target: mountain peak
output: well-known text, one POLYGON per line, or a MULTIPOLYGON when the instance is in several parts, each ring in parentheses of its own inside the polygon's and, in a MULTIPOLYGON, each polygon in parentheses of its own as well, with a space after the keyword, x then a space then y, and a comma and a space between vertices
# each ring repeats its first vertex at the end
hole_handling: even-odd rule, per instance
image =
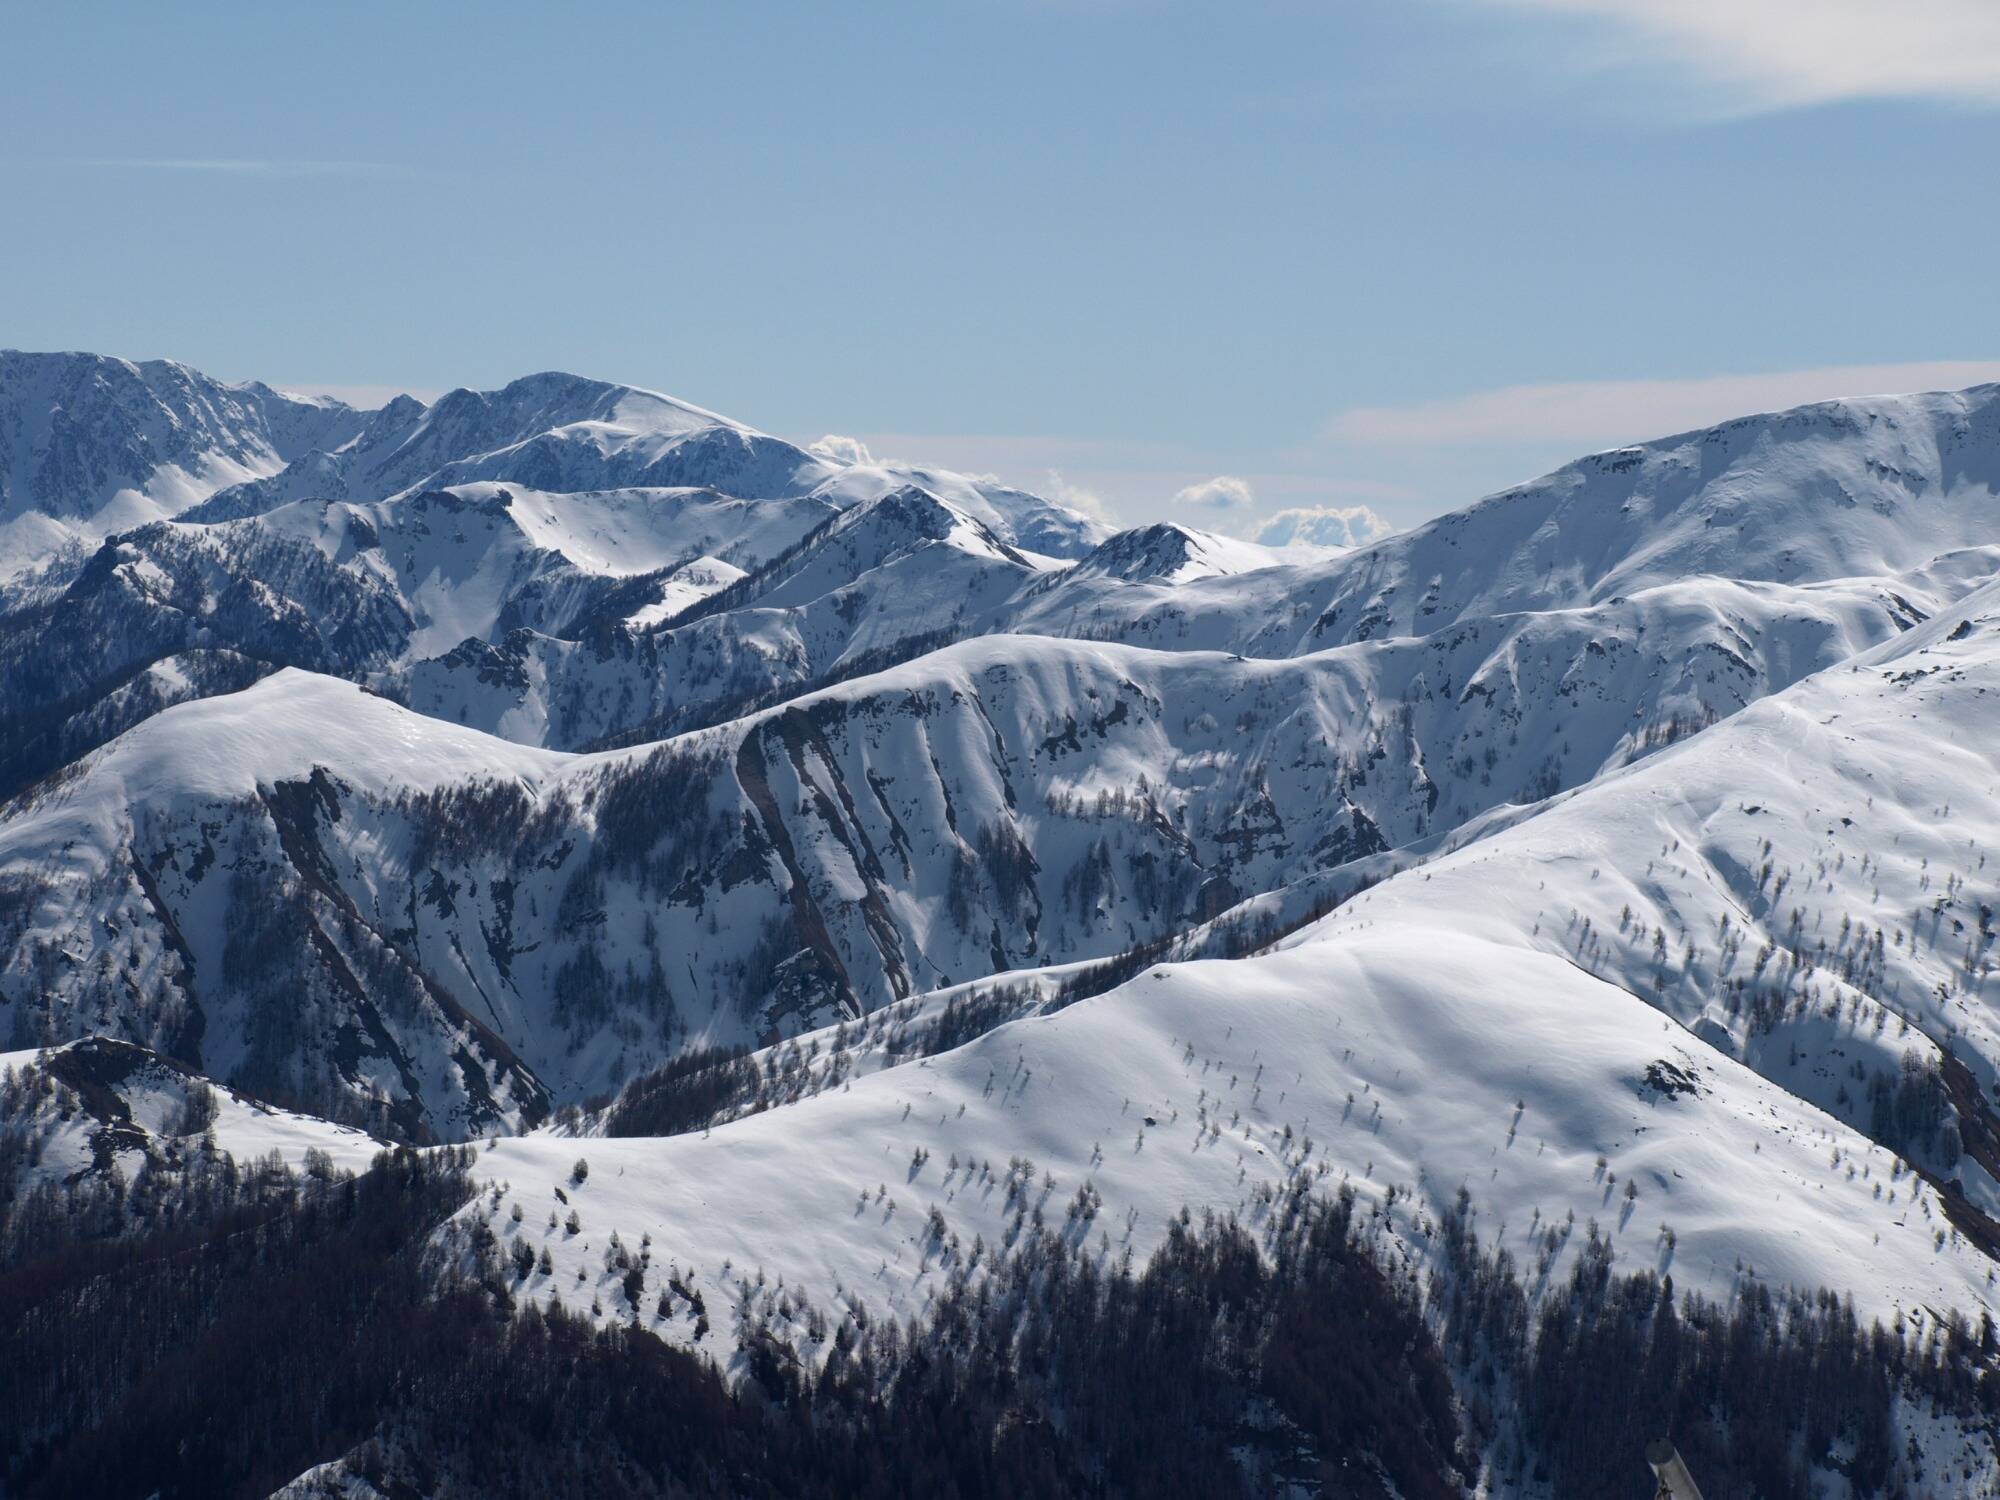
POLYGON ((1117 532, 1078 562, 1074 571, 1081 576, 1099 575, 1129 582, 1179 583, 1202 577, 1254 571, 1297 561, 1274 549, 1171 522, 1157 522, 1117 532))

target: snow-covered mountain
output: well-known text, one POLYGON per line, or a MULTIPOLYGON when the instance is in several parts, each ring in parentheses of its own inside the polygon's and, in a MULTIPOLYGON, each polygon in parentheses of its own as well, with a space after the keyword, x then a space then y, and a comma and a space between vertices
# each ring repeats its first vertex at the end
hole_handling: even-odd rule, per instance
POLYGON ((618 609, 602 611, 587 632, 528 627, 411 666, 383 680, 383 690, 421 710, 530 742, 575 748, 662 738, 678 729, 717 722, 834 679, 908 659, 948 641, 985 630, 1027 583, 1051 568, 1048 559, 1013 548, 972 517, 927 492, 908 485, 835 512, 791 547, 730 579, 709 571, 717 586, 691 586, 685 571, 660 575, 652 593, 620 590, 618 609), (679 609, 665 608, 669 589, 685 596, 679 609))
MULTIPOLYGON (((359 1167, 378 1140, 481 1141, 481 1191, 438 1250, 510 1257, 527 1292, 604 1320, 637 1309, 619 1247, 643 1243, 702 1314, 654 1330, 728 1364, 779 1325, 800 1369, 828 1360, 839 1320, 901 1318, 1020 1267, 1031 1212, 1101 1270, 1171 1245, 1182 1215, 1216 1214, 1274 1237, 1299 1193, 1352 1191, 1384 1263, 1440 1298, 1464 1276, 1467 1224, 1531 1307, 1601 1258, 1731 1305, 1826 1288, 1922 1339, 1993 1310, 2000 1245, 2000 877, 1987 858, 2000 844, 2000 387, 1803 407, 1597 456, 1365 548, 1273 549, 1167 523, 1120 531, 987 479, 822 455, 658 394, 555 374, 362 414, 206 381, 181 367, 10 355, 2 476, 14 520, 96 540, 0 584, 0 1041, 54 1052, 21 1096, 9 1182, 172 1169, 216 1079, 220 1150, 322 1150, 359 1167)), ((1897 1439, 1990 1483, 1959 1411, 1910 1406, 1897 1439)))
POLYGON ((401 396, 370 415, 366 425, 346 443, 302 455, 282 471, 218 491, 195 518, 213 520, 258 514, 288 501, 309 498, 376 500, 410 489, 503 478, 531 487, 562 491, 687 486, 712 482, 747 499, 799 494, 826 477, 826 465, 791 446, 712 413, 660 394, 554 372, 524 377, 495 392, 455 389, 429 405, 401 396))
MULTIPOLYGON (((842 1025, 767 1051, 729 1100, 745 1117, 664 1140, 533 1137, 502 1143, 493 1171, 531 1211, 588 1156, 579 1234, 510 1229, 552 1257, 528 1289, 611 1300, 617 1283, 598 1255, 606 1240, 646 1241, 679 1282, 734 1323, 660 1322, 662 1336, 726 1352, 741 1329, 775 1326, 803 1359, 831 1353, 827 1332, 790 1309, 828 1307, 862 1322, 915 1315, 979 1267, 978 1243, 997 1261, 1036 1213, 1117 1255, 1153 1253, 1186 1207, 1263 1224, 1301 1179, 1358 1188, 1423 1275, 1436 1275, 1461 1201, 1536 1289, 1556 1284, 1586 1243, 1607 1242, 1616 1262, 1726 1300, 1763 1288, 1845 1287, 1865 1317, 1934 1337, 1954 1308, 1992 1308, 2000 1136, 1991 1006, 1999 776, 1985 724, 2000 677, 1998 584, 1935 620, 1646 761, 1389 877, 1266 952, 1233 961, 1164 962, 1080 1004, 1025 975, 1010 1020, 957 1046, 953 1018, 979 1007, 978 987, 892 1008, 878 1025, 842 1025), (1910 759, 1909 722, 1937 728, 1939 751, 1910 759)), ((1990 1443, 1967 1431, 1941 1442, 1968 1494, 1994 1479, 1990 1443)), ((1912 1418, 1910 1452, 1942 1440, 1937 1426, 1912 1418)))
MULTIPOLYGON (((840 510, 920 502, 947 507, 1028 566, 1089 551, 1109 530, 1080 513, 988 479, 822 456, 660 393, 550 372, 489 392, 455 390, 428 406, 404 396, 373 412, 283 395, 259 384, 227 386, 177 364, 9 352, 0 360, 0 688, 10 712, 0 743, 0 793, 15 789, 196 688, 153 692, 141 680, 159 664, 187 652, 217 651, 364 680, 433 663, 390 692, 521 739, 575 745, 655 735, 820 680, 828 661, 892 659, 900 643, 938 640, 936 627, 863 626, 851 650, 777 626, 690 643, 699 660, 668 669, 708 685, 656 693, 655 642, 619 683, 541 681, 579 673, 575 642, 592 641, 589 660, 633 652, 634 640, 774 559, 840 510), (517 681, 549 701, 494 703, 492 690, 517 681), (82 614, 89 622, 51 632, 48 621, 82 614)), ((164 668, 189 684, 244 678, 164 668)), ((851 581, 822 572, 827 596, 851 581)))
POLYGON ((746 500, 815 499, 840 508, 913 484, 972 513, 1001 534, 1035 550, 1070 557, 1087 548, 1106 530, 1085 516, 1026 492, 946 471, 842 463, 660 393, 553 372, 522 378, 497 391, 454 390, 428 406, 404 396, 371 414, 361 430, 337 446, 305 452, 280 470, 216 491, 188 519, 208 522, 257 515, 294 500, 329 498, 370 502, 417 490, 495 481, 547 492, 706 488, 746 500))
POLYGON ((1586 605, 1701 575, 1793 585, 1901 573, 1955 548, 1990 545, 2000 513, 2000 385, 1958 392, 1831 402, 1760 416, 1578 460, 1544 477, 1326 562, 1297 569, 1277 610, 1257 574, 1196 579, 1166 598, 1112 598, 1097 619, 1079 614, 1067 628, 1157 644, 1279 656, 1379 636, 1425 635, 1468 618, 1586 605))
POLYGON ((276 1154, 294 1169, 307 1166, 310 1151, 347 1170, 361 1170, 388 1143, 313 1116, 280 1109, 226 1087, 218 1087, 184 1065, 147 1049, 93 1036, 58 1048, 0 1054, 0 1077, 32 1073, 47 1081, 0 1125, 27 1148, 7 1155, 13 1178, 0 1183, 0 1192, 11 1197, 35 1180, 136 1179, 211 1139, 247 1163, 276 1154))
MULTIPOLYGON (((39 893, 15 953, 21 1038, 63 1035, 66 1015, 128 1020, 133 1040, 173 1047, 163 1022, 235 992, 224 953, 185 968, 149 930, 164 910, 180 930, 227 928, 280 891, 338 886, 343 912, 412 962, 574 1098, 605 1089, 686 1037, 747 1041, 1001 968, 1104 956, 1178 930, 1246 898, 1445 831, 1483 811, 1541 800, 1729 715, 1745 702, 1894 634, 1913 583, 1795 593, 1703 584, 1590 610, 1517 617, 1423 641, 1373 642, 1276 662, 1030 637, 984 636, 729 723, 623 753, 576 760, 505 744, 293 670, 240 694, 172 709, 23 799, 0 829, 0 865, 39 893), (133 931, 147 961, 120 969, 111 993, 89 965, 32 982, 46 951, 88 948, 103 923, 133 931), (247 888, 216 850, 261 843, 273 862, 263 884, 247 888), (267 790, 310 784, 303 822, 287 826, 267 790), (516 936, 523 906, 571 915, 529 941, 516 936), (226 784, 192 747, 230 737, 226 784), (421 779, 399 769, 405 752, 425 760, 421 779), (220 725, 268 724, 254 741, 220 725)), ((317 948, 295 950, 287 1004, 323 965, 317 948)), ((781 591, 825 558, 808 546, 767 581, 781 591)), ((413 1108, 455 1110, 457 1081, 416 1093, 413 1108)), ((839 517, 867 538, 868 506, 839 517)), ((436 1046, 457 1046, 448 1010, 436 1046)))
POLYGON ((312 452, 344 446, 361 431, 365 416, 336 401, 288 396, 258 383, 224 384, 174 361, 130 361, 80 353, 38 354, 0 349, 0 579, 68 549, 90 544, 111 530, 185 511, 217 490, 277 473, 312 452))

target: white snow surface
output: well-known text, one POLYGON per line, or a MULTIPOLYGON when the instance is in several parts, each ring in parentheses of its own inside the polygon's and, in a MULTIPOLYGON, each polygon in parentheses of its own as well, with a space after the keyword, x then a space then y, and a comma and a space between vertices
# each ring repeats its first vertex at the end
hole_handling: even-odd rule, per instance
POLYGON ((337 445, 360 430, 365 416, 334 400, 293 398, 258 383, 225 384, 172 360, 131 361, 81 353, 31 353, 0 349, 0 582, 45 562, 68 549, 91 546, 114 531, 182 512, 220 489, 269 477, 319 445, 337 445))
MULTIPOLYGON (((644 1142, 537 1134, 504 1143, 488 1162, 530 1212, 518 1231, 549 1241, 557 1270, 536 1293, 616 1306, 600 1254, 611 1230, 696 1277, 713 1304, 735 1307, 755 1275, 829 1308, 848 1295, 906 1316, 945 1275, 923 1222, 934 1204, 963 1243, 1005 1240, 1004 1194, 983 1169, 1021 1155, 1057 1184, 1033 1195, 1053 1217, 1085 1180, 1105 1197, 1085 1240, 1145 1255, 1183 1205, 1258 1217, 1258 1191, 1305 1164, 1378 1200, 1394 1185, 1407 1194, 1392 1222, 1408 1254, 1427 1253, 1425 1224, 1465 1188, 1487 1233, 1552 1278, 1564 1269, 1537 1230, 1594 1221, 1612 1237, 1621 1267, 1670 1270, 1678 1285, 1725 1297, 1742 1280, 1852 1292, 1863 1318, 1926 1320, 1941 1308, 1994 1309, 1993 1265, 1946 1217, 1937 1190, 1854 1127, 1866 1104, 1837 1097, 1847 1064, 1952 1048, 1991 1095, 2000 1049, 1991 1021, 1995 982, 1970 920, 2000 887, 2000 773, 1992 730, 2000 696, 2000 582, 1920 628, 1750 708, 1727 723, 1391 879, 1259 958, 1166 965, 1059 1013, 1015 1021, 947 1055, 856 1076, 847 1086, 698 1134, 644 1142), (1769 943, 1796 972, 1783 991, 1802 1006, 1760 1033, 1721 1002, 1722 982, 1769 943), (590 1161, 578 1236, 546 1232, 542 1211, 580 1153, 590 1161), (1880 976, 1838 977, 1839 952, 1872 928, 1892 934, 1880 976), (1648 1083, 1659 1066, 1688 1081, 1689 1092, 1648 1083), (1751 873, 1768 860, 1790 895, 1751 873)), ((1962 1158, 1959 1186, 1989 1212, 2000 1200, 1984 1168, 1962 1158)))
POLYGON ((47 818, 74 816, 96 806, 129 807, 157 797, 221 800, 247 796, 278 781, 306 777, 317 767, 336 767, 346 779, 384 789, 423 789, 470 777, 543 777, 577 759, 560 753, 514 745, 406 710, 354 684, 297 669, 283 669, 241 692, 173 706, 87 758, 80 773, 0 831, 0 842, 11 844, 47 818))
POLYGON ((1016 1022, 950 1054, 864 1077, 846 1088, 698 1134, 658 1140, 569 1139, 543 1134, 505 1141, 481 1165, 529 1210, 517 1232, 549 1244, 557 1269, 529 1290, 615 1304, 600 1255, 611 1231, 693 1274, 712 1304, 732 1307, 757 1273, 827 1308, 845 1293, 900 1316, 915 1312, 944 1276, 924 1226, 934 1204, 965 1245, 1005 1241, 1004 1195, 992 1177, 1016 1154, 1034 1161, 1036 1201, 1052 1219, 1087 1180, 1105 1201, 1085 1239, 1145 1257, 1183 1206, 1259 1218, 1258 1190, 1285 1182, 1307 1147, 1328 1188, 1346 1180, 1377 1202, 1392 1184, 1415 1193, 1394 1224, 1411 1253, 1425 1252, 1422 1224, 1467 1187, 1485 1230, 1533 1265, 1537 1227, 1593 1220, 1612 1235, 1622 1267, 1670 1269, 1679 1285, 1725 1296, 1741 1274, 1781 1285, 1851 1287, 1865 1315, 1889 1317, 1911 1307, 1990 1306, 1987 1260, 1962 1242, 1936 1248, 1934 1195, 1903 1178, 1894 1204, 1873 1196, 1896 1169, 1890 1154, 1689 1037, 1649 1005, 1553 956, 1476 938, 1446 921, 1407 921, 1250 960, 1169 966, 1055 1015, 1016 1022), (588 1183, 570 1191, 584 1227, 576 1237, 546 1230, 546 1211, 579 1154, 591 1163, 588 1183), (1642 1090, 1646 1068, 1664 1058, 1694 1072, 1700 1094, 1664 1101, 1642 1090))
MULTIPOLYGON (((128 1124, 138 1132, 117 1131, 119 1145, 110 1157, 129 1180, 145 1169, 149 1158, 170 1142, 197 1139, 173 1134, 191 1088, 206 1085, 213 1089, 217 1112, 210 1128, 219 1147, 243 1164, 275 1155, 294 1171, 302 1169, 307 1151, 323 1152, 338 1170, 361 1172, 389 1144, 355 1129, 277 1107, 208 1080, 150 1054, 143 1054, 113 1091, 129 1113, 128 1124)), ((38 1134, 42 1143, 30 1175, 62 1180, 95 1170, 99 1158, 92 1141, 107 1122, 84 1107, 63 1118, 50 1106, 39 1120, 11 1122, 38 1134)), ((37 1049, 0 1052, 0 1074, 39 1068, 88 1042, 48 1051, 37 1049)))
MULTIPOLYGON (((37 365, 30 406, 62 380, 176 434, 235 404, 143 477, 76 478, 70 508, 4 507, 22 556, 112 517, 191 516, 123 538, 72 575, 112 632, 179 611, 197 625, 133 662, 161 702, 195 691, 183 657, 238 614, 281 643, 326 615, 366 647, 338 665, 414 706, 302 669, 157 713, 18 797, 0 818, 9 1002, 44 1001, 75 1027, 159 1040, 201 1000, 207 1062, 228 1076, 262 992, 229 993, 225 928, 252 920, 259 878, 338 958, 296 970, 298 1013, 331 1030, 386 995, 390 1039, 340 1084, 460 1135, 509 1127, 608 1089, 682 1045, 784 1038, 760 1057, 818 1075, 820 1091, 686 1136, 624 1141, 544 1126, 479 1156, 555 1269, 526 1290, 626 1315, 604 1255, 612 1231, 703 1291, 721 1355, 739 1314, 778 1292, 909 1316, 949 1274, 929 1213, 965 1248, 1007 1244, 1011 1163, 1033 1163, 1028 1201, 1055 1222, 1087 1182, 1104 1207, 1074 1234, 1095 1254, 1145 1256, 1184 1208, 1258 1220, 1286 1181, 1352 1185, 1381 1216, 1390 1253, 1421 1264, 1458 1193, 1540 1283, 1557 1278, 1593 1220, 1619 1258, 1720 1298, 1748 1282, 1852 1293, 1864 1319, 1995 1308, 1995 1265, 1959 1226, 2000 1211, 1990 1130, 2000 1079, 2000 389, 1826 403, 1593 456, 1410 532, 1343 553, 1274 549, 1169 524, 1118 531, 976 475, 826 458, 660 395, 559 374, 346 416, 243 386, 218 397, 184 369, 37 365), (1335 891, 1346 903, 1248 958, 1170 961, 1062 1010, 1053 977, 1228 910, 1297 917, 1335 891), (1022 987, 1012 1021, 936 1058, 895 1061, 841 1010, 928 1017, 999 969, 1022 987), (1885 1079, 1944 1078, 1964 1132, 1889 1144, 1871 1092, 1885 1079), (577 1235, 548 1225, 560 1189, 582 1217, 577 1235), (427 826, 412 801, 434 791, 451 816, 427 826)), ((334 1128, 230 1099, 216 1133, 232 1152, 302 1151, 334 1128)), ((170 1087, 132 1097, 145 1130, 167 1128, 170 1087)), ((82 1124, 51 1160, 81 1166, 92 1147, 82 1124)), ((37 605, 69 600, 60 567, 30 591, 37 605)))

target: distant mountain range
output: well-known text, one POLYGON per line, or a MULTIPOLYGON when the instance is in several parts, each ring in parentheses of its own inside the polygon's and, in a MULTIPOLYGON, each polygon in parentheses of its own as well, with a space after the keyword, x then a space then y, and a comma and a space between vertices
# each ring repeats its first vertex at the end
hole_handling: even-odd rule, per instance
MULTIPOLYGON (((755 1332, 817 1370, 835 1345, 814 1316, 913 1319, 999 1264, 1029 1212, 1084 1214, 1073 1251, 1151 1257, 1187 1210, 1270 1231, 1285 1193, 1351 1191, 1382 1257, 1443 1297, 1468 1217, 1541 1302, 1595 1255, 1724 1304, 1823 1287, 1919 1338, 1993 1312, 2000 1214, 2000 388, 1817 404, 1597 455, 1369 546, 1273 549, 1164 523, 1124 530, 989 479, 825 457, 667 396, 559 374, 362 412, 157 362, 0 353, 0 1039, 81 1101, 20 1105, 0 1187, 166 1172, 190 1087, 224 1086, 210 1133, 232 1154, 318 1150, 358 1167, 374 1139, 479 1143, 480 1196, 454 1222, 527 1241, 527 1291, 616 1323, 612 1230, 709 1311, 655 1331, 736 1371, 755 1332), (574 1197, 587 1231, 543 1231, 574 1197)), ((1895 1412, 1894 1452, 1972 1487, 1999 1479, 1979 1411, 1912 1394, 1895 1412)), ((1533 1454, 1466 1433, 1497 1494, 1540 1495, 1533 1454)), ((1469 1413, 1480 1367, 1467 1346, 1444 1358, 1469 1413)))

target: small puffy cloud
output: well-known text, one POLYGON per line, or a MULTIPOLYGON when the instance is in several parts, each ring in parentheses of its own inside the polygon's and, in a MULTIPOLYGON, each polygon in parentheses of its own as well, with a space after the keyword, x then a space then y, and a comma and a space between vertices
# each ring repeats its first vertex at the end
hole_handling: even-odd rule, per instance
POLYGON ((1110 507, 1098 492, 1068 480, 1057 470, 1049 469, 1044 484, 1045 498, 1103 521, 1113 520, 1110 507))
POLYGON ((1224 474, 1186 487, 1173 494, 1171 504, 1204 510, 1220 514, 1247 510, 1255 503, 1249 483, 1240 478, 1224 474))
POLYGON ((844 464, 871 464, 874 460, 868 446, 858 438, 828 433, 808 445, 807 451, 824 458, 844 464))
POLYGON ((1265 518, 1251 539, 1266 546, 1308 545, 1361 546, 1393 532, 1396 528, 1366 505, 1345 506, 1297 507, 1281 510, 1265 518))

